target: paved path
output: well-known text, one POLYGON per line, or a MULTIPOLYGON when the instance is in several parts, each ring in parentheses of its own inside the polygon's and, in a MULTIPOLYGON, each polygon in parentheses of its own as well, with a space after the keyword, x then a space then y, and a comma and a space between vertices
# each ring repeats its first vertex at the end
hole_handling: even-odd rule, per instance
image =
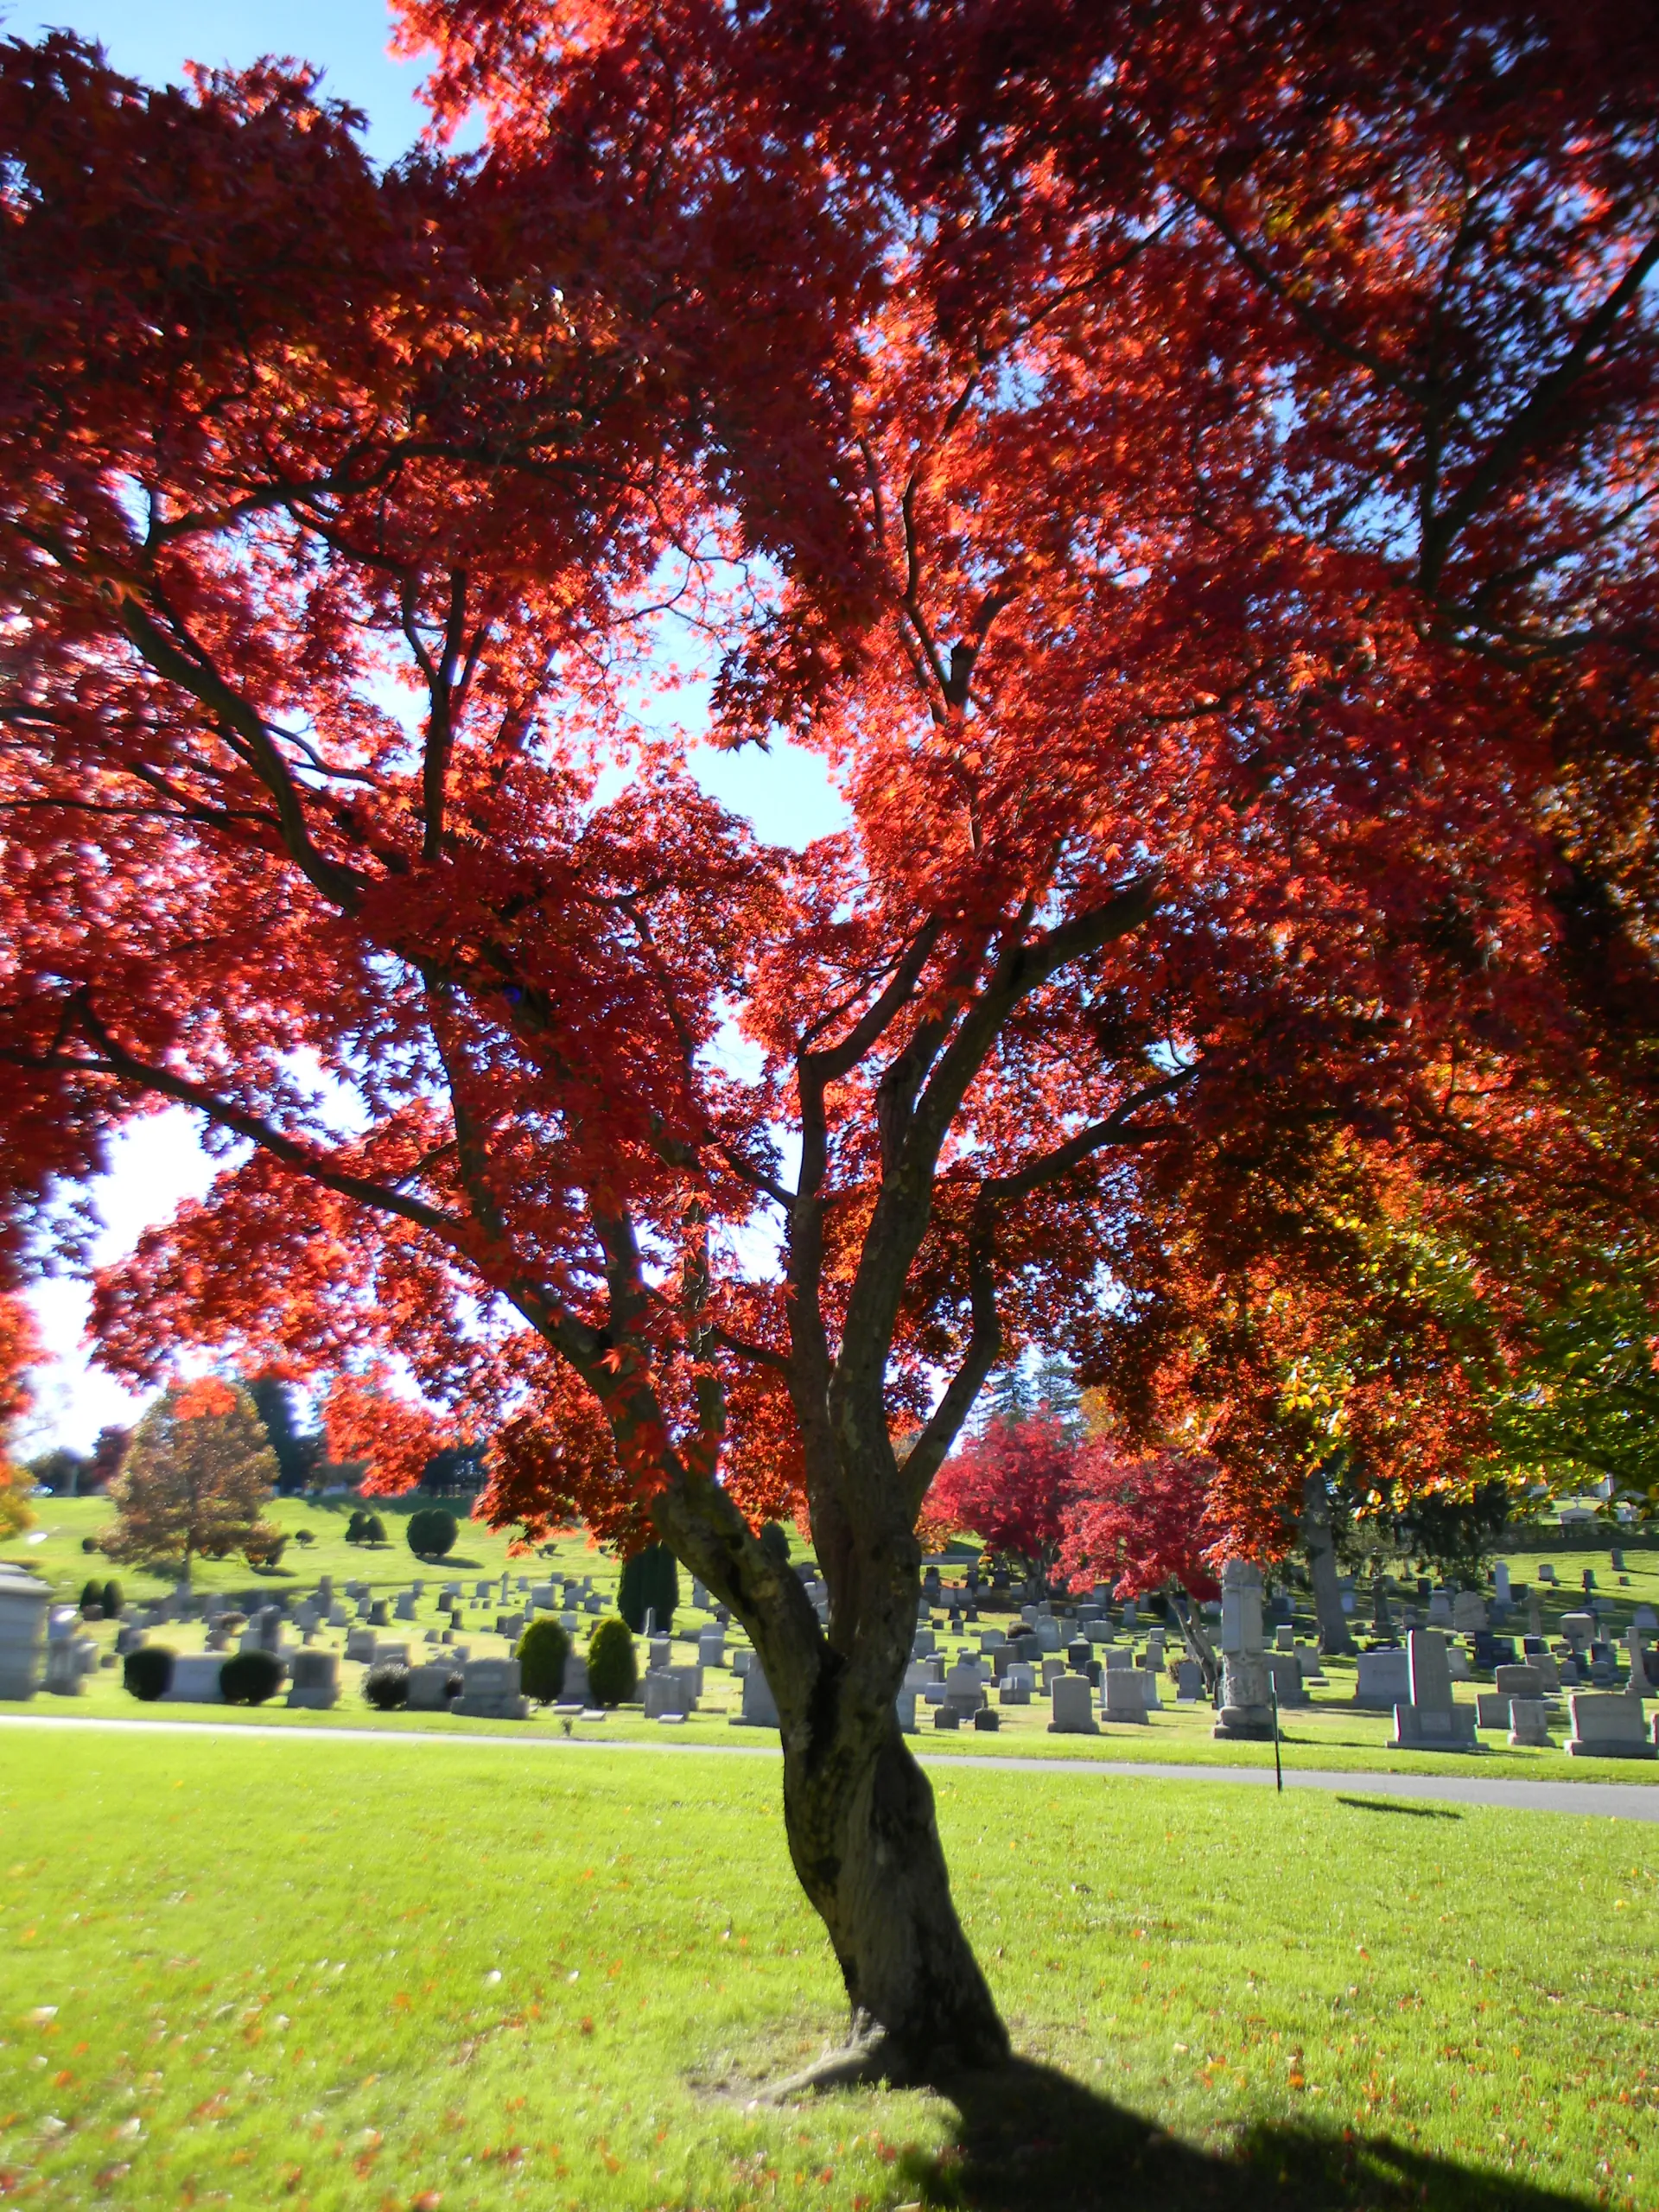
MULTIPOLYGON (((1343 1772, 1287 1768, 1283 1775, 1286 1789, 1317 1789, 1360 1802, 1404 1799, 1429 1805, 1467 1803, 1497 1808, 1659 1821, 1659 1786, 1605 1783, 1486 1778, 1460 1764, 1441 1775, 1373 1771, 1343 1772)), ((0 1728, 85 1730, 279 1740, 542 1751, 777 1759, 774 1745, 620 1741, 593 1738, 509 1737, 446 1732, 330 1728, 200 1720, 127 1719, 0 1714, 0 1728)), ((1274 1787, 1272 1768, 962 1754, 922 1755, 922 1764, 943 1773, 958 1768, 1114 1781, 1151 1779, 1274 1787)))

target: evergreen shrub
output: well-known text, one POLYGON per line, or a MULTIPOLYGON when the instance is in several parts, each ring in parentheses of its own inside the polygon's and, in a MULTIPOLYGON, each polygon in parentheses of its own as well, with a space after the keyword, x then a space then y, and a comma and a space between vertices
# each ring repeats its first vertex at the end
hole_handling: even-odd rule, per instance
POLYGON ((284 1678, 282 1662, 273 1653, 255 1649, 227 1657, 219 1672, 220 1691, 228 1703, 257 1705, 264 1702, 281 1689, 284 1678))
POLYGON ((365 1699, 378 1710, 386 1711, 403 1707, 407 1703, 410 1670, 406 1664, 395 1661, 378 1662, 370 1667, 364 1676, 362 1687, 365 1699))
POLYGON ((540 1704, 550 1704, 559 1699, 563 1688, 565 1669, 571 1646, 569 1633, 555 1620, 543 1619, 533 1622, 523 1633, 514 1653, 520 1665, 520 1684, 523 1695, 540 1704))
POLYGON ((787 1532, 776 1522, 767 1522, 760 1531, 759 1542, 768 1556, 779 1565, 787 1566, 790 1559, 790 1542, 787 1532))
POLYGON ((597 1707, 616 1707, 632 1698, 638 1687, 638 1668, 632 1637, 625 1620, 613 1617, 600 1622, 590 1640, 587 1661, 590 1697, 597 1707))
POLYGON ((410 1514, 405 1529, 408 1546, 416 1557, 425 1560, 440 1560, 452 1550, 456 1541, 459 1525, 455 1515, 441 1507, 423 1507, 410 1514))
POLYGON ((175 1653, 162 1646, 140 1646, 124 1656, 123 1680, 124 1689, 142 1701, 154 1701, 162 1697, 172 1682, 175 1653))
POLYGON ((671 1633, 673 1615, 679 1601, 677 1561, 667 1544, 657 1543, 647 1547, 624 1562, 618 1595, 619 1611, 632 1631, 643 1634, 647 1611, 653 1613, 657 1634, 671 1633))

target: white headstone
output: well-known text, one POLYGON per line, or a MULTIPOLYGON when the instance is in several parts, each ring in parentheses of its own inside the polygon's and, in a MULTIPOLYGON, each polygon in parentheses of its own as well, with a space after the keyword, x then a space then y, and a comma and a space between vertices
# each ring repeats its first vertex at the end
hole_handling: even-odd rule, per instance
POLYGON ((1073 1733, 1098 1733, 1098 1727, 1094 1716, 1092 1688, 1085 1676, 1065 1673, 1057 1677, 1051 1687, 1052 1716, 1049 1725, 1050 1732, 1073 1733))

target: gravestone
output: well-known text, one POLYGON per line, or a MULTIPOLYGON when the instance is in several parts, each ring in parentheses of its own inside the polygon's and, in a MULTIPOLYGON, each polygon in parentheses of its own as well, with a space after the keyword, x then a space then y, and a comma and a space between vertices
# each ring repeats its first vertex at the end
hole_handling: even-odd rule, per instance
POLYGON ((1622 1573, 1625 1571, 1625 1557, 1623 1549, 1619 1548, 1612 1548, 1610 1552, 1610 1561, 1612 1571, 1622 1573))
POLYGON ((1042 1685, 1046 1693, 1051 1689, 1054 1682, 1069 1671, 1065 1662, 1061 1658, 1046 1656, 1040 1662, 1042 1674, 1042 1685))
POLYGON ((977 1711, 985 1702, 984 1692, 977 1666, 971 1663, 960 1663, 948 1670, 944 1682, 946 1703, 962 1710, 965 1717, 977 1711))
POLYGON ((395 1616, 399 1622, 411 1622, 416 1618, 416 1599, 412 1592, 405 1592, 399 1594, 395 1603, 395 1616))
POLYGON ((646 1673, 642 1688, 645 1718, 649 1720, 671 1717, 684 1719, 688 1709, 683 1672, 678 1669, 665 1668, 646 1673))
POLYGON ((1544 1696, 1547 1686, 1539 1666, 1535 1662, 1519 1664, 1502 1664, 1494 1672, 1495 1688, 1498 1693, 1508 1696, 1535 1700, 1544 1696))
POLYGON ((520 1690, 520 1668, 515 1658, 472 1660, 462 1667, 463 1687, 461 1695, 454 1701, 451 1711, 467 1718, 494 1718, 523 1720, 528 1717, 528 1705, 520 1690))
POLYGON ((1549 1732, 1548 1707, 1543 1700, 1514 1696, 1510 1699, 1510 1730, 1508 1743, 1510 1747, 1553 1748, 1553 1739, 1549 1732))
POLYGON ((1570 1756, 1650 1759, 1656 1756, 1655 1745, 1644 1731, 1641 1699, 1621 1693, 1573 1694, 1568 1700, 1573 1729, 1566 1748, 1570 1756))
POLYGON ((306 1649, 295 1654, 291 1663, 290 1683, 286 1700, 288 1707, 308 1709, 330 1709, 339 1701, 338 1659, 334 1652, 306 1649))
POLYGON ((383 1628, 391 1624, 386 1601, 381 1599, 371 1601, 368 1617, 369 1624, 375 1628, 383 1628))
POLYGON ((915 1632, 912 1643, 912 1656, 918 1659, 926 1658, 936 1650, 936 1637, 932 1628, 918 1627, 915 1632))
MULTIPOLYGON (((733 1725, 779 1728, 780 1719, 776 1703, 764 1673, 758 1664, 753 1664, 744 1675, 741 1713, 734 1718, 733 1725)), ((907 1692, 902 1695, 910 1695, 911 1733, 914 1728, 914 1695, 907 1692)))
POLYGON ((1508 1694, 1494 1690, 1478 1692, 1476 1698, 1477 1728, 1480 1730, 1508 1730, 1511 1727, 1510 1713, 1512 1700, 1508 1694))
POLYGON ((372 1629, 354 1625, 347 1630, 345 1650, 346 1660, 352 1662, 373 1663, 376 1639, 372 1629))
POLYGON ((559 1703, 586 1707, 591 1698, 586 1657, 573 1649, 568 1653, 561 1684, 559 1703))
POLYGON ((50 1694, 75 1696, 81 1694, 84 1673, 87 1671, 82 1662, 82 1642, 95 1653, 96 1648, 89 1640, 63 1635, 48 1638, 43 1688, 50 1694))
MULTIPOLYGON (((1204 1687, 1202 1669, 1197 1661, 1184 1658, 1177 1662, 1177 1702, 1198 1702, 1204 1698, 1204 1687)), ((1103 1677, 1103 1692, 1106 1677, 1103 1677)))
POLYGON ((1274 1650, 1289 1654, 1294 1650, 1294 1627, 1287 1622, 1276 1627, 1274 1633, 1274 1650))
POLYGON ((374 1644, 372 1663, 408 1665, 410 1659, 410 1648, 407 1642, 395 1642, 376 1637, 374 1644))
POLYGON ((1324 1681, 1321 1656, 1317 1646, 1298 1642, 1293 1645, 1293 1649, 1304 1681, 1324 1681))
POLYGON ((222 1661, 214 1655, 175 1655, 171 1681, 161 1701, 219 1704, 225 1702, 219 1680, 222 1661))
POLYGON ((1646 1635, 1652 1636, 1659 1632, 1659 1616, 1650 1605, 1644 1604, 1637 1607, 1632 1617, 1632 1624, 1646 1635))
POLYGON ((1475 1748, 1475 1714, 1467 1707, 1459 1707, 1453 1700, 1448 1650, 1443 1637, 1434 1630, 1412 1630, 1408 1641, 1410 1700, 1395 1706, 1395 1748, 1461 1751, 1475 1748))
POLYGON ((1512 1603, 1510 1573, 1507 1562, 1498 1560, 1493 1570, 1495 1601, 1498 1605, 1507 1608, 1512 1603))
POLYGON ((895 1713, 901 1734, 913 1735, 916 1732, 916 1702, 913 1692, 901 1691, 895 1699, 895 1713))
POLYGON ((1065 1673, 1056 1678, 1051 1688, 1052 1716, 1048 1732, 1094 1734, 1099 1732, 1093 1710, 1093 1696, 1090 1683, 1083 1676, 1065 1673))
POLYGON ((1432 1593, 1428 1602, 1427 1618, 1428 1629, 1437 1630, 1452 1630, 1455 1625, 1452 1600, 1449 1593, 1442 1590, 1437 1590, 1432 1593))
POLYGON ((724 1637, 717 1628, 702 1631, 697 1639, 698 1665, 707 1669, 717 1669, 724 1665, 724 1637))
POLYGON ((1058 1624, 1051 1619, 1039 1619, 1033 1628, 1039 1650, 1046 1654, 1058 1653, 1062 1648, 1062 1634, 1058 1624))
POLYGON ((1221 1707, 1212 1734, 1221 1739, 1272 1740, 1274 1726, 1268 1663, 1263 1646, 1262 1570, 1253 1562, 1234 1558, 1227 1561, 1223 1570, 1222 1626, 1223 1678, 1221 1707))
POLYGON ((1005 1706, 1030 1705, 1035 1687, 1035 1675, 1031 1665, 1014 1661, 1006 1669, 999 1686, 999 1704, 1005 1706))
POLYGON ((1554 1566, 1548 1562, 1539 1564, 1536 1569, 1537 1580, 1541 1583, 1554 1585, 1558 1580, 1554 1566))
POLYGON ((444 1661, 412 1667, 409 1674, 407 1703, 410 1710, 429 1712, 449 1711, 451 1702, 448 1688, 454 1675, 454 1661, 444 1661))
POLYGON ((1144 1670, 1132 1668, 1105 1670, 1101 1680, 1101 1712, 1105 1721, 1135 1725, 1147 1725, 1147 1675, 1144 1670))
POLYGON ((1300 1666, 1293 1652, 1275 1651, 1268 1656, 1268 1662, 1280 1709, 1310 1706, 1311 1700, 1304 1684, 1300 1666))
POLYGON ((1471 1635, 1478 1630, 1485 1630, 1489 1625, 1487 1608, 1484 1599, 1477 1592, 1463 1591, 1457 1593, 1452 1603, 1452 1627, 1459 1635, 1471 1635))

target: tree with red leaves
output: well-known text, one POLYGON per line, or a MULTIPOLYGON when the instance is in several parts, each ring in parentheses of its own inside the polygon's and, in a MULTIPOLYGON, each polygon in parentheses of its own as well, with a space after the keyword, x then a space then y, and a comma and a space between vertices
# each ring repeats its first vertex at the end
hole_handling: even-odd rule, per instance
POLYGON ((1124 1451, 1109 1439, 1096 1434, 1077 1450, 1072 1497, 1065 1516, 1058 1562, 1070 1587, 1076 1589, 1102 1580, 1112 1585, 1119 1598, 1144 1595, 1174 1586, 1200 1602, 1219 1597, 1221 1586, 1206 1554, 1224 1534, 1207 1514, 1209 1491, 1215 1472, 1213 1463, 1167 1451, 1141 1455, 1124 1451))
POLYGON ((1020 1562, 1045 1589, 1058 1554, 1067 1508, 1075 1491, 1077 1450, 1059 1419, 1046 1410, 1025 1417, 993 1419, 946 1461, 928 1495, 927 1517, 949 1531, 972 1532, 991 1553, 1020 1562))
POLYGON ((16 1295, 0 1295, 0 1539, 10 1538, 30 1526, 35 1516, 23 1495, 32 1479, 14 1460, 8 1447, 11 1431, 33 1403, 29 1371, 40 1360, 41 1349, 31 1313, 22 1300, 16 1295))
MULTIPOLYGON (((1030 1341, 1154 1389, 1203 1280, 1345 1295, 1340 1230, 1306 1236, 1307 1198, 1351 1160, 1358 1181, 1503 1189, 1522 1160, 1563 1220, 1653 1206, 1653 957, 1644 925, 1656 653, 1654 105, 1659 33, 1618 7, 1408 6, 1365 27, 1338 0, 1143 7, 409 0, 443 117, 487 105, 487 157, 371 171, 345 114, 279 70, 147 94, 67 38, 7 48, 0 69, 6 314, 0 321, 3 1160, 15 1251, 48 1184, 91 1173, 110 1127, 167 1103, 191 1109, 226 1154, 217 1185, 99 1287, 105 1357, 151 1376, 181 1336, 286 1375, 340 1371, 330 1445, 371 1451, 381 1487, 413 1483, 443 1427, 495 1438, 484 1510, 531 1537, 575 1516, 626 1548, 664 1539, 747 1628, 780 1709, 789 1847, 846 1980, 853 2037, 830 2073, 925 2079, 1006 2054, 1007 2031, 955 1913, 929 1789, 894 1719, 920 1591, 917 1518, 988 1372, 1030 1341), (759 847, 629 715, 667 610, 712 645, 715 734, 732 745, 793 733, 834 763, 852 826, 796 856, 759 847), (757 1529, 779 1510, 805 1514, 830 1592, 825 1628, 757 1529), (388 1408, 372 1365, 393 1355, 437 1409, 388 1408)), ((1281 1522, 1303 1469, 1244 1455, 1223 1469, 1230 1543, 1281 1522)))

